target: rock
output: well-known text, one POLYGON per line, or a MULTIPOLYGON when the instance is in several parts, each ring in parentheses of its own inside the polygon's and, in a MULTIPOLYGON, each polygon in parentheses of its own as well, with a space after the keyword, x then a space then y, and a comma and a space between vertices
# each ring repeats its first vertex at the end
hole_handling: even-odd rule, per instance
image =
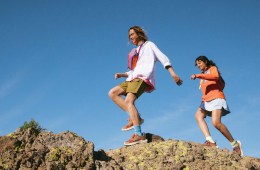
POLYGON ((23 132, 16 132, 11 135, 11 137, 1 137, 0 140, 1 151, 0 160, 0 169, 32 169, 60 169, 73 168, 90 169, 88 170, 94 169, 95 164, 93 159, 94 155, 94 145, 92 142, 86 141, 81 137, 72 132, 67 131, 63 133, 58 134, 54 134, 50 132, 42 132, 36 135, 32 129, 28 129, 27 131, 23 132))
POLYGON ((148 141, 148 143, 153 142, 160 142, 165 140, 160 136, 149 133, 145 133, 145 136, 148 141))
POLYGON ((0 137, 0 153, 4 152, 2 151, 10 150, 14 150, 21 145, 21 141, 18 140, 14 138, 7 136, 2 136, 4 137, 0 137))
POLYGON ((240 170, 249 169, 253 170, 260 169, 260 158, 247 157, 241 158, 238 154, 225 149, 218 149, 210 147, 206 147, 201 144, 193 142, 187 142, 173 139, 165 140, 160 136, 148 133, 145 135, 149 142, 132 146, 124 147, 112 150, 104 151, 105 150, 94 151, 94 144, 88 141, 74 133, 69 131, 57 134, 50 132, 35 133, 34 129, 29 129, 23 132, 18 130, 10 135, 0 137, 0 169, 7 170, 19 169, 24 170, 29 170, 33 169, 38 170, 76 170, 80 169, 85 170, 140 170, 153 169, 158 170, 191 169, 236 169, 240 170))

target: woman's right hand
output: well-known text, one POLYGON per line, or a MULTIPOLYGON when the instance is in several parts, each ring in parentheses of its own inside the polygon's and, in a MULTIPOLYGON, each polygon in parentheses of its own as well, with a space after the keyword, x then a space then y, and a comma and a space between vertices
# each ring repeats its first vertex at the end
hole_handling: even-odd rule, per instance
POLYGON ((193 80, 197 79, 196 78, 196 75, 194 73, 193 76, 192 74, 190 78, 193 80))

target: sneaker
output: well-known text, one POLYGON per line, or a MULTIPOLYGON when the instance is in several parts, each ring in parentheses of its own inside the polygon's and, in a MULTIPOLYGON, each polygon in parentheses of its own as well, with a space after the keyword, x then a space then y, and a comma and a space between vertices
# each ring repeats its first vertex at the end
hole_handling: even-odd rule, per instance
MULTIPOLYGON (((127 125, 125 125, 122 129, 122 131, 127 131, 133 129, 134 125, 133 127, 133 123, 131 119, 129 117, 127 125)), ((140 118, 140 124, 141 126, 144 122, 144 119, 140 118)))
POLYGON ((237 141, 237 143, 235 147, 234 146, 233 151, 237 153, 242 157, 243 156, 242 145, 240 141, 237 141))
POLYGON ((143 136, 139 136, 138 134, 133 134, 131 138, 132 139, 127 140, 129 141, 124 142, 124 145, 129 146, 134 145, 140 143, 147 143, 147 139, 143 136))
POLYGON ((217 144, 215 143, 209 142, 211 141, 206 140, 203 145, 206 146, 214 147, 218 148, 217 144))

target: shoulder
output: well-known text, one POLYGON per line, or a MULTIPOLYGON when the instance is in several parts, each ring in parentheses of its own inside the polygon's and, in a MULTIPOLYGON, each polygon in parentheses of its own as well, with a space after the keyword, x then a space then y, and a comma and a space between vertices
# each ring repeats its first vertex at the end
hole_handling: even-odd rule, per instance
POLYGON ((147 40, 149 41, 144 42, 150 45, 156 46, 154 42, 147 40))
POLYGON ((217 70, 219 69, 215 66, 211 66, 210 69, 211 70, 217 70))
POLYGON ((219 75, 219 71, 217 67, 215 66, 211 66, 209 70, 210 70, 210 73, 216 74, 215 73, 219 75))
POLYGON ((155 45, 156 44, 151 41, 146 41, 144 45, 147 46, 148 46, 152 48, 157 48, 157 46, 155 45))

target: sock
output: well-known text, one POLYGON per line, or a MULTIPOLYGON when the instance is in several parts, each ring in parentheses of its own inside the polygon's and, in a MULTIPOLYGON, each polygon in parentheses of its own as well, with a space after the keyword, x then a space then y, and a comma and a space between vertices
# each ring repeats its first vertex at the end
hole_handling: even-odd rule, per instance
POLYGON ((134 126, 134 130, 135 134, 139 134, 137 135, 142 136, 141 127, 142 126, 134 126))
POLYGON ((211 136, 207 136, 206 139, 207 140, 211 142, 211 143, 215 143, 215 142, 211 136))
POLYGON ((232 143, 231 141, 230 143, 233 149, 237 144, 237 141, 235 139, 232 143))

